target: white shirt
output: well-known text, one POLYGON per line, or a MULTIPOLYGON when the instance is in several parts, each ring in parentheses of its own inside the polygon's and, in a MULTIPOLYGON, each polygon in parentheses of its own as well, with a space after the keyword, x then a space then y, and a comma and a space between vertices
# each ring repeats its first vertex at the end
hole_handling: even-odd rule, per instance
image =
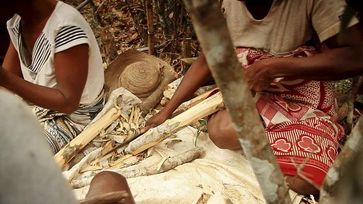
MULTIPOLYGON (((340 31, 340 17, 343 13, 346 4, 344 0, 274 0, 268 14, 262 19, 258 20, 254 18, 248 10, 244 2, 233 0, 224 0, 222 5, 230 33, 235 47, 251 47, 265 50, 273 54, 282 54, 294 50, 298 47, 305 44, 305 42, 311 39, 314 32, 318 35, 320 41, 322 42, 335 35, 340 31)), ((355 18, 350 22, 349 26, 355 25, 359 21, 355 18)))
POLYGON ((21 19, 20 15, 15 15, 7 22, 7 26, 11 41, 18 53, 21 69, 24 79, 32 83, 48 87, 55 87, 57 83, 55 75, 54 60, 55 53, 61 52, 78 45, 84 44, 88 44, 89 48, 88 77, 81 98, 80 103, 85 105, 93 102, 103 89, 104 81, 104 70, 102 64, 102 59, 96 39, 89 25, 78 11, 71 6, 60 1, 58 1, 55 9, 49 18, 39 37, 36 41, 33 48, 31 62, 28 62, 22 53, 22 39, 19 30, 21 19))

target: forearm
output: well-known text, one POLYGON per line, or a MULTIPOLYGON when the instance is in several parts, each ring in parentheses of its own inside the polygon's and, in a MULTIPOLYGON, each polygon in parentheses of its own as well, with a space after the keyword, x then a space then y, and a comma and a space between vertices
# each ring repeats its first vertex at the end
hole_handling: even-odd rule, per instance
POLYGON ((292 78, 299 78, 313 80, 337 80, 355 76, 359 75, 363 73, 363 46, 356 46, 354 47, 347 47, 337 48, 320 53, 310 57, 300 58, 277 58, 275 62, 272 61, 274 69, 273 74, 275 78, 281 77, 292 78))
POLYGON ((23 77, 22 74, 20 66, 20 62, 15 48, 14 47, 12 43, 10 43, 9 47, 5 56, 2 66, 4 69, 22 78, 23 77))
POLYGON ((64 113, 70 113, 74 111, 78 107, 78 103, 68 99, 66 95, 60 90, 56 88, 51 88, 34 84, 30 82, 26 81, 19 77, 9 72, 4 70, 0 76, 0 85, 15 93, 20 96, 27 101, 36 105, 49 109, 57 111, 64 113))
POLYGON ((209 79, 211 75, 207 64, 204 56, 202 55, 198 57, 197 61, 193 63, 193 64, 186 73, 180 84, 177 89, 170 101, 164 108, 163 110, 171 115, 178 106, 187 99, 191 97, 195 92, 201 86, 209 79))

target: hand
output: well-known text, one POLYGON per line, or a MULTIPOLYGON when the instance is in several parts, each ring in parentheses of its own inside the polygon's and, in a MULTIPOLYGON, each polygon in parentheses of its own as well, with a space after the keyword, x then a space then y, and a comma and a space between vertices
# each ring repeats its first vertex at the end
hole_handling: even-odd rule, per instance
POLYGON ((265 91, 269 90, 274 81, 275 77, 276 79, 275 73, 274 60, 276 59, 263 59, 265 60, 258 61, 244 69, 246 79, 250 89, 257 92, 265 91))
POLYGON ((141 132, 145 132, 149 129, 157 126, 161 124, 165 121, 170 118, 172 114, 167 111, 168 110, 163 109, 155 115, 150 118, 146 123, 146 125, 142 130, 141 132))

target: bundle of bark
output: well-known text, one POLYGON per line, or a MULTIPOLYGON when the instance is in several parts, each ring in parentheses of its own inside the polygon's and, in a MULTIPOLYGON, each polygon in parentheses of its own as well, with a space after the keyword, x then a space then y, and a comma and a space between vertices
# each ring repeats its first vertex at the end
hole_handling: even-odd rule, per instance
MULTIPOLYGON (((115 171, 128 178, 133 177, 157 174, 167 171, 187 162, 191 161, 202 156, 203 152, 202 148, 193 146, 177 154, 169 155, 165 155, 152 159, 148 158, 155 146, 162 142, 168 145, 179 140, 173 137, 173 134, 182 128, 187 126, 215 112, 223 106, 223 101, 219 92, 215 90, 208 91, 191 100, 184 103, 174 112, 179 114, 156 127, 152 128, 145 132, 143 130, 146 120, 141 109, 142 101, 124 88, 120 88, 113 91, 104 109, 86 129, 59 152, 55 156, 57 163, 65 170, 65 176, 74 188, 79 188, 88 185, 95 174, 104 170, 110 170, 115 171), (149 160, 141 165, 137 165, 147 159, 149 160), (80 176, 84 177, 81 179, 73 179, 80 176)), ((171 92, 166 89, 165 93, 171 92)), ((173 85, 168 88, 172 89, 173 85)))
MULTIPOLYGON (((162 154, 158 157, 150 158, 154 147, 163 142, 165 146, 171 143, 180 142, 178 138, 173 138, 173 134, 179 130, 217 111, 223 104, 221 93, 211 94, 219 91, 214 90, 204 93, 181 105, 175 112, 172 118, 160 125, 145 132, 146 119, 155 113, 154 107, 159 104, 162 97, 165 104, 170 99, 179 83, 180 79, 173 83, 169 83, 176 78, 175 72, 164 63, 154 57, 135 51, 128 51, 116 59, 106 71, 106 86, 109 97, 104 108, 86 129, 55 155, 56 162, 65 170, 64 175, 75 189, 88 185, 95 174, 104 170, 110 170, 115 171, 128 178, 155 174, 164 172, 200 157, 203 153, 203 149, 193 146, 178 152, 167 154, 162 154), (124 77, 142 74, 151 71, 160 74, 161 79, 151 79, 153 87, 158 82, 157 88, 151 90, 149 96, 143 98, 137 95, 138 91, 139 80, 127 82, 128 90, 122 87, 116 88, 123 85, 124 77), (149 68, 145 64, 155 64, 149 68), (135 61, 142 59, 142 63, 135 61)), ((211 88, 200 89, 199 94, 211 88)))

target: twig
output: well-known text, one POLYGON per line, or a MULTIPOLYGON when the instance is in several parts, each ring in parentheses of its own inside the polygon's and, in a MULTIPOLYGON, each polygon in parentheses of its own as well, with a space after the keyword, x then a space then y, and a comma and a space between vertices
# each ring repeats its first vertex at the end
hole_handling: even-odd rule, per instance
POLYGON ((145 0, 145 7, 146 13, 147 25, 148 31, 147 29, 148 39, 148 44, 149 50, 148 50, 150 55, 154 55, 155 54, 154 41, 154 26, 153 15, 154 15, 153 11, 153 7, 151 3, 151 0, 145 0))
POLYGON ((90 3, 91 0, 85 0, 77 6, 76 9, 79 10, 83 9, 83 7, 84 7, 89 3, 90 3))

